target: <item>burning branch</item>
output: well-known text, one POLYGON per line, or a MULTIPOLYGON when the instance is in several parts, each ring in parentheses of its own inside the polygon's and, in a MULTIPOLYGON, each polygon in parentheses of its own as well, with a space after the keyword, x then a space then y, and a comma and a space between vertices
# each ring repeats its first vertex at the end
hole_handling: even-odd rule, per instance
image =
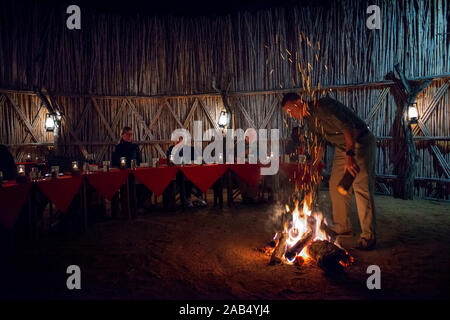
POLYGON ((292 261, 303 249, 306 246, 310 243, 313 238, 313 233, 312 231, 308 231, 308 232, 304 234, 298 242, 288 249, 287 250, 284 256, 288 261, 292 261))

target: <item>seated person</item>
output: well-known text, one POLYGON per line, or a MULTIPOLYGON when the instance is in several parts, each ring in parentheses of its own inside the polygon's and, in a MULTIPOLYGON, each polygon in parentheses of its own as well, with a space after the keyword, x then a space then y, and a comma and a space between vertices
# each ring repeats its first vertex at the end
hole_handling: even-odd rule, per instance
POLYGON ((2 145, 0 145, 0 171, 2 172, 3 176, 3 180, 14 180, 16 177, 17 170, 15 162, 13 157, 6 146, 2 145))
POLYGON ((112 155, 112 166, 119 167, 120 165, 120 157, 126 157, 127 165, 128 169, 131 165, 131 159, 136 159, 136 165, 139 166, 142 160, 140 150, 137 144, 132 143, 133 136, 133 132, 131 127, 125 126, 122 131, 121 139, 119 143, 116 147, 112 155))
MULTIPOLYGON (((198 199, 197 203, 201 206, 206 206, 206 202, 202 199, 202 192, 189 180, 185 179, 184 185, 185 187, 185 202, 189 208, 194 206, 191 200, 191 195, 194 194, 198 199)), ((170 163, 170 156, 175 146, 179 146, 181 148, 179 151, 179 156, 182 157, 183 155, 183 150, 186 150, 186 148, 191 148, 191 161, 194 162, 195 156, 195 150, 193 146, 185 145, 183 141, 183 137, 180 136, 177 142, 171 146, 169 148, 166 154, 167 155, 168 163, 170 163)), ((177 186, 180 186, 183 178, 181 170, 177 175, 177 186)))
MULTIPOLYGON (((117 146, 112 154, 112 166, 116 167, 120 167, 120 158, 125 156, 128 168, 132 167, 131 166, 131 160, 134 159, 136 160, 136 166, 139 166, 142 161, 141 153, 138 145, 132 142, 133 138, 133 132, 131 127, 125 126, 122 130, 121 140, 117 146)), ((137 208, 143 208, 146 202, 151 196, 152 192, 140 182, 136 181, 137 208)))

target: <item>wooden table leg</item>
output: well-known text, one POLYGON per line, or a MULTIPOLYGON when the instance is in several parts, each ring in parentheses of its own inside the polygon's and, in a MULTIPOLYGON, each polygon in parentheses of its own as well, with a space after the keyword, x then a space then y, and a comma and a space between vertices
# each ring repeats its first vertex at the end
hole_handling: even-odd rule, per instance
POLYGON ((81 186, 82 190, 81 191, 81 201, 82 219, 83 220, 82 223, 83 232, 86 232, 87 230, 88 217, 87 208, 87 193, 86 188, 87 190, 87 182, 85 181, 84 180, 81 186))
POLYGON ((227 178, 227 199, 228 207, 230 207, 234 206, 233 198, 232 185, 232 175, 231 170, 228 170, 227 174, 226 172, 227 178))
POLYGON ((136 185, 136 180, 133 174, 129 174, 129 186, 128 190, 129 196, 129 206, 130 212, 129 216, 133 218, 137 217, 137 204, 136 185))
POLYGON ((180 178, 181 183, 180 188, 180 197, 182 206, 182 210, 184 211, 186 206, 186 196, 185 183, 185 179, 184 175, 180 170, 179 174, 181 174, 181 180, 180 178))
POLYGON ((27 200, 27 243, 28 247, 32 247, 33 246, 33 242, 34 236, 33 237, 34 231, 33 224, 34 220, 33 218, 34 216, 33 211, 35 207, 35 203, 33 195, 33 190, 32 190, 27 200))

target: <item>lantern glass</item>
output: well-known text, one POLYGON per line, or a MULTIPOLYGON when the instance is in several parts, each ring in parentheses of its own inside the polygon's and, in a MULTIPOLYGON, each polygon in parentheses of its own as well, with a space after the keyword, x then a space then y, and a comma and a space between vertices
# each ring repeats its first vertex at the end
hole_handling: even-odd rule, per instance
POLYGON ((120 167, 125 168, 126 166, 126 157, 121 157, 120 160, 120 167))
POLYGON ((408 108, 408 122, 411 124, 416 124, 418 121, 418 112, 417 105, 415 102, 414 104, 410 104, 408 108))
POLYGON ((23 165, 18 165, 17 168, 17 172, 18 176, 25 176, 26 172, 25 174, 25 166, 23 165))
POLYGON ((228 122, 228 113, 225 111, 221 111, 218 122, 218 125, 223 128, 226 126, 227 126, 228 122))
POLYGON ((55 120, 53 115, 47 113, 45 123, 45 127, 46 131, 51 132, 53 132, 55 128, 55 120))
POLYGON ((79 170, 79 166, 78 161, 73 161, 72 164, 72 169, 73 171, 77 171, 79 170))

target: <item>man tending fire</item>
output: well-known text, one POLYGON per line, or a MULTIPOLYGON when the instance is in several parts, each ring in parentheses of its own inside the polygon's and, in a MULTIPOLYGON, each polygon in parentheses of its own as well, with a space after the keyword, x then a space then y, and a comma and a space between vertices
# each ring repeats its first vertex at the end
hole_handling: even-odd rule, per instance
MULTIPOLYGON (((366 125, 354 112, 338 101, 328 97, 322 98, 314 102, 305 102, 297 93, 289 93, 284 96, 281 105, 284 111, 290 116, 300 120, 304 119, 310 132, 316 136, 315 142, 323 139, 335 146, 335 152, 332 171, 329 182, 334 224, 333 230, 340 236, 351 235, 351 228, 348 217, 352 198, 352 188, 355 193, 359 219, 362 231, 356 247, 362 250, 370 250, 376 245, 374 194, 375 168, 375 159, 376 143, 375 138, 366 125)), ((316 154, 317 159, 321 159, 322 149, 319 143, 319 150, 316 154)))

